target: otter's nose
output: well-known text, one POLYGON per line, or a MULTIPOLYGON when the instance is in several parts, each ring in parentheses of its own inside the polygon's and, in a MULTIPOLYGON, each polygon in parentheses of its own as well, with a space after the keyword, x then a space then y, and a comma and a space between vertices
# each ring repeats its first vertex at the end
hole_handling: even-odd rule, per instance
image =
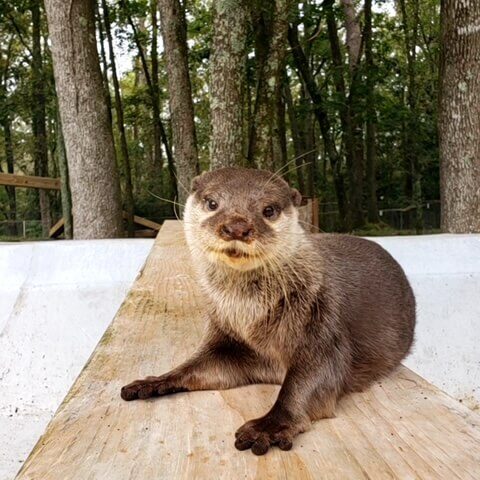
POLYGON ((251 225, 241 219, 236 221, 222 225, 219 232, 221 238, 227 241, 233 240, 248 241, 252 238, 254 231, 251 225))

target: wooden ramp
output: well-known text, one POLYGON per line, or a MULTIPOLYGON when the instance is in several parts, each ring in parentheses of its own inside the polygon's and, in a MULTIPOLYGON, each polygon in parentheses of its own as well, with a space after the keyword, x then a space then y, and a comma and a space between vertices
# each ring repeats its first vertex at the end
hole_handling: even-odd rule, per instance
POLYGON ((365 393, 349 396, 340 403, 336 418, 317 422, 311 431, 298 437, 290 453, 274 448, 264 457, 256 457, 250 452, 238 452, 233 445, 235 430, 247 420, 263 414, 273 403, 278 387, 261 385, 222 391, 183 393, 148 401, 123 402, 119 397, 120 386, 138 377, 165 372, 189 356, 198 343, 203 331, 202 298, 195 282, 180 223, 165 222, 143 270, 91 358, 16 478, 65 480, 76 479, 262 479, 480 479, 480 420, 478 416, 404 367, 365 393))

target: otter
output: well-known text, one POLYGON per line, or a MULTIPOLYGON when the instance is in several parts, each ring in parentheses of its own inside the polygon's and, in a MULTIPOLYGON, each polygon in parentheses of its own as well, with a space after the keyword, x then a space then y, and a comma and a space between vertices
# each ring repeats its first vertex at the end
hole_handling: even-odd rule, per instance
POLYGON ((202 289, 207 300, 208 326, 202 344, 192 358, 168 373, 135 381, 121 388, 123 400, 144 399, 178 392, 225 389, 256 383, 281 384, 278 398, 268 413, 241 426, 236 433, 235 448, 263 456, 274 444, 284 451, 292 448, 293 439, 316 420, 333 416, 336 403, 343 395, 364 390, 374 381, 392 372, 409 352, 413 341, 415 322, 415 299, 410 285, 400 265, 378 244, 362 238, 339 234, 309 234, 299 223, 297 210, 302 196, 277 174, 262 170, 235 168, 225 168, 205 173, 194 179, 183 216, 186 238, 202 289))

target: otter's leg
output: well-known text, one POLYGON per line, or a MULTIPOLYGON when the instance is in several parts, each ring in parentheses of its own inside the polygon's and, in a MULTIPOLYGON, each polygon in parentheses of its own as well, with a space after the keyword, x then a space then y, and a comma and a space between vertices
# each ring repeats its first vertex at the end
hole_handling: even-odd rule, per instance
POLYGON ((171 371, 158 377, 153 376, 135 381, 121 388, 121 397, 125 400, 144 399, 179 392, 201 390, 220 390, 253 383, 281 383, 283 376, 263 359, 246 345, 237 341, 212 325, 203 345, 193 357, 171 371))
POLYGON ((264 455, 272 445, 278 445, 280 449, 285 450, 292 448, 293 438, 308 429, 313 420, 333 416, 337 399, 340 395, 343 378, 342 355, 329 356, 318 352, 318 356, 306 356, 304 350, 288 371, 276 402, 268 413, 263 417, 247 422, 236 433, 235 445, 238 450, 245 450, 250 448, 255 455, 264 455))

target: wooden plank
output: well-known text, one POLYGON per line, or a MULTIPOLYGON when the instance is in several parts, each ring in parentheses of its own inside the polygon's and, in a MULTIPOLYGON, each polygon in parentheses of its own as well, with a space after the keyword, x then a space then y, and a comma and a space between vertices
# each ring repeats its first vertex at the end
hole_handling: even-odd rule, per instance
POLYGON ((45 189, 60 190, 61 186, 60 179, 56 178, 40 177, 36 176, 20 175, 16 174, 0 173, 0 185, 5 185, 17 187, 30 188, 45 189))
POLYGON ((302 205, 298 208, 299 214, 299 219, 306 231, 313 233, 319 233, 318 214, 318 198, 314 197, 303 197, 302 201, 302 205))
POLYGON ((148 229, 144 229, 140 230, 135 230, 134 233, 134 237, 137 238, 154 238, 156 237, 158 232, 156 230, 148 229))
POLYGON ((366 392, 349 396, 340 402, 336 418, 317 422, 310 431, 298 437, 290 453, 273 448, 265 457, 257 457, 249 452, 239 452, 233 447, 234 431, 246 421, 262 415, 273 404, 278 386, 256 385, 224 391, 182 393, 149 401, 123 402, 119 396, 120 386, 138 377, 165 372, 189 356, 198 344, 204 328, 203 299, 195 280, 180 223, 167 221, 160 232, 144 267, 111 325, 25 464, 17 479, 94 479, 287 479, 478 479, 480 474, 480 420, 478 416, 407 369, 402 367, 392 376, 379 382, 366 392))
POLYGON ((61 235, 64 231, 64 226, 65 222, 63 217, 62 216, 50 229, 49 234, 49 238, 56 238, 61 235))
MULTIPOLYGON (((136 224, 152 229, 152 230, 159 231, 162 225, 158 223, 142 217, 134 215, 133 219, 135 224, 136 224)), ((123 218, 127 220, 128 216, 127 212, 123 211, 123 218)))

